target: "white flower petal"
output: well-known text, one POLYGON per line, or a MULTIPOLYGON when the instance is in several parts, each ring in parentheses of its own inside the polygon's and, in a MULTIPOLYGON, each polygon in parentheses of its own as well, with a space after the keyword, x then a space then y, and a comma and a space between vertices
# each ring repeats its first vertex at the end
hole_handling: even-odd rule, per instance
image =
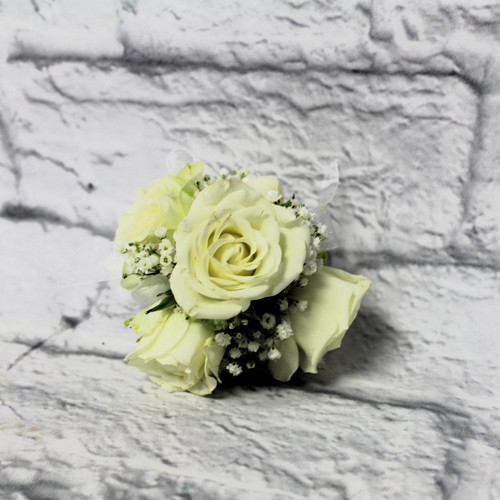
POLYGON ((250 304, 250 300, 240 299, 242 300, 219 300, 210 298, 199 293, 186 283, 182 274, 181 274, 179 266, 176 266, 170 278, 170 283, 172 291, 176 300, 188 314, 194 318, 205 319, 227 319, 235 316, 248 308, 250 304))
POLYGON ((304 372, 316 373, 318 364, 326 352, 340 347, 344 334, 356 316, 362 299, 371 284, 370 280, 366 277, 353 275, 340 270, 324 266, 322 270, 309 278, 309 284, 303 288, 296 288, 292 294, 295 299, 308 301, 308 308, 302 312, 290 313, 290 319, 296 342, 303 352, 300 365, 304 372))
POLYGON ((262 196, 266 197, 270 191, 275 191, 278 195, 283 195, 283 190, 280 182, 278 178, 274 176, 262 176, 260 177, 247 179, 246 184, 251 187, 262 195, 262 196))
POLYGON ((212 375, 218 376, 218 366, 223 355, 223 349, 213 343, 213 332, 202 323, 198 322, 187 321, 182 313, 178 313, 171 309, 157 311, 147 314, 145 310, 134 317, 130 323, 136 332, 143 335, 135 350, 126 356, 125 360, 147 374, 151 380, 159 385, 168 392, 181 391, 187 390, 201 395, 210 394, 218 383, 212 375))
POLYGON ((297 345, 293 337, 290 337, 280 344, 279 349, 281 353, 281 357, 279 359, 270 361, 268 365, 270 371, 274 378, 279 381, 285 382, 289 381, 292 376, 297 370, 299 366, 299 353, 297 345))

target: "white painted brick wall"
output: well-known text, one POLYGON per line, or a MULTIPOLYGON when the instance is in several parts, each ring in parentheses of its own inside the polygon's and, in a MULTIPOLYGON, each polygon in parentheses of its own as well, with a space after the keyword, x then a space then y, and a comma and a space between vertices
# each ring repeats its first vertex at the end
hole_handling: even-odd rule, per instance
POLYGON ((499 498, 500 333, 500 2, 488 0, 322 1, 0 0, 0 216, 3 306, 0 310, 0 498, 30 498, 356 499, 499 498), (121 360, 135 342, 122 323, 137 307, 116 281, 107 282, 106 261, 118 217, 140 187, 163 174, 166 152, 182 145, 213 166, 277 172, 308 201, 317 200, 319 168, 340 159, 342 183, 330 208, 337 245, 330 258, 333 265, 367 275, 375 282, 342 348, 328 355, 318 375, 303 377, 289 385, 224 388, 208 399, 186 394, 166 394, 121 360))

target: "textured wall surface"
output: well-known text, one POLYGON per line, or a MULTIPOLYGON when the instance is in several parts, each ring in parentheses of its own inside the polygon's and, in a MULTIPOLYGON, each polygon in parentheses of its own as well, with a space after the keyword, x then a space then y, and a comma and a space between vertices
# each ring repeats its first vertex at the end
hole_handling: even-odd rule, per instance
POLYGON ((0 240, 2 306, 0 310, 0 497, 12 499, 124 498, 223 499, 364 499, 500 499, 500 223, 500 2, 489 0, 286 1, 0 0, 0 240), (182 145, 211 165, 278 172, 308 200, 316 198, 319 166, 340 159, 342 184, 329 208, 335 226, 336 248, 331 257, 332 265, 369 276, 374 283, 342 348, 328 355, 318 376, 305 376, 288 385, 225 388, 208 398, 163 392, 122 360, 136 340, 122 322, 138 308, 105 269, 117 220, 138 189, 163 174, 166 152, 182 145))

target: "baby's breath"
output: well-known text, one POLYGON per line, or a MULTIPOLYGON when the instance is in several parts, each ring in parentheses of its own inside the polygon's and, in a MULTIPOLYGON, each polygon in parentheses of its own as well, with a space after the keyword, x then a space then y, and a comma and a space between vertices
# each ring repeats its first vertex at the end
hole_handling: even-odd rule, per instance
POLYGON ((169 277, 173 270, 175 262, 175 247, 172 241, 166 236, 167 232, 165 226, 158 226, 154 231, 154 237, 151 241, 140 243, 130 243, 123 247, 118 249, 124 260, 124 278, 131 274, 136 274, 142 276, 158 274, 162 274, 169 277))
POLYGON ((234 359, 240 358, 242 354, 241 350, 240 349, 235 347, 236 348, 232 348, 229 352, 229 356, 234 359))
POLYGON ((225 347, 229 346, 231 343, 231 336, 226 333, 220 332, 215 335, 215 340, 220 346, 225 347))
POLYGON ((232 362, 234 363, 230 363, 226 366, 226 370, 227 369, 231 375, 236 376, 240 375, 242 373, 242 369, 240 365, 237 363, 232 362))
POLYGON ((282 354, 276 346, 272 346, 270 350, 269 349, 268 358, 271 360, 275 360, 280 359, 282 354))
POLYGON ((285 311, 288 309, 289 305, 288 300, 285 298, 283 298, 278 301, 280 311, 285 311))
POLYGON ((264 313, 260 322, 263 328, 268 329, 272 328, 276 323, 276 319, 274 315, 269 313, 264 313))
POLYGON ((167 234, 167 230, 165 226, 159 226, 155 228, 154 233, 155 236, 160 239, 165 238, 166 234, 167 234))
POLYGON ((304 312, 307 309, 308 305, 308 301, 306 300, 299 300, 297 303, 297 307, 300 312, 304 312))
POLYGON ((250 352, 257 352, 259 349, 260 345, 258 342, 252 341, 250 342, 249 342, 247 347, 250 352))
POLYGON ((277 335, 279 339, 284 340, 292 336, 293 335, 293 331, 291 326, 288 320, 285 319, 278 325, 276 329, 277 331, 277 335))

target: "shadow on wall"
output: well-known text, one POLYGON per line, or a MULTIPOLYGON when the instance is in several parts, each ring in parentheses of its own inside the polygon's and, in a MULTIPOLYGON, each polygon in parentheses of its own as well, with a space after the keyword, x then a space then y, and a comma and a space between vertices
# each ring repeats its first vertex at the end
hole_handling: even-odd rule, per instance
POLYGON ((274 380, 266 370, 245 372, 239 377, 229 375, 223 376, 223 385, 219 387, 212 397, 223 398, 238 387, 253 390, 264 387, 290 386, 307 390, 312 382, 316 387, 324 385, 334 389, 336 379, 345 375, 357 372, 370 372, 376 370, 377 365, 387 365, 387 359, 392 359, 396 348, 395 331, 379 314, 362 308, 343 340, 341 348, 327 354, 318 367, 318 374, 305 374, 299 370, 288 383, 281 383, 274 380))
POLYGON ((362 305, 360 312, 343 339, 341 348, 327 354, 318 368, 318 375, 304 374, 303 378, 305 383, 312 381, 316 384, 327 384, 331 386, 335 384, 335 379, 354 372, 376 372, 377 366, 386 365, 388 359, 393 359, 395 350, 397 350, 396 334, 395 330, 379 313, 369 310, 364 310, 362 305))

